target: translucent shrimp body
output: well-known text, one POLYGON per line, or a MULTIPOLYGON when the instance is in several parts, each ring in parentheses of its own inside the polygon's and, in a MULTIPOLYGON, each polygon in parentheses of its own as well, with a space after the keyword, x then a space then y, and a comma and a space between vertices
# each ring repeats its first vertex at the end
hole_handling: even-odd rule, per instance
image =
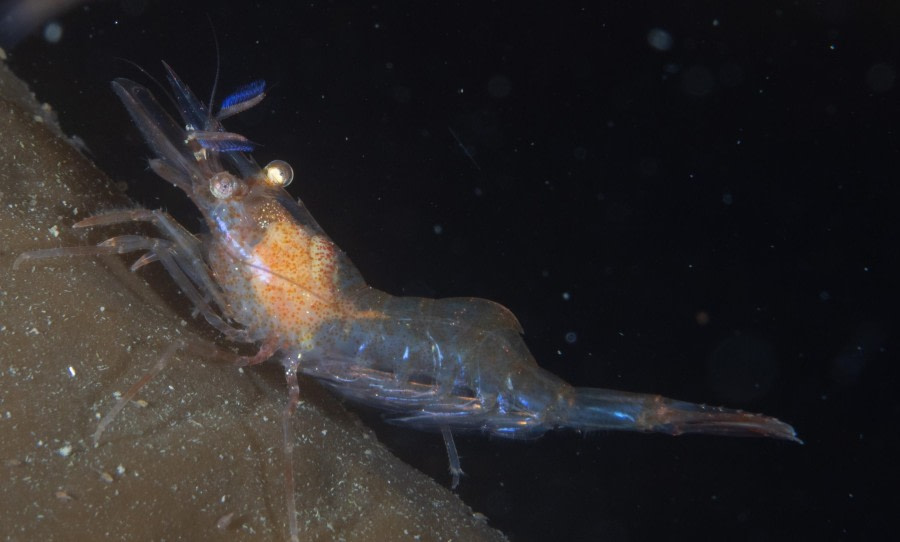
MULTIPOLYGON (((657 396, 590 388, 575 388, 538 366, 522 339, 523 330, 514 315, 498 303, 476 298, 433 299, 392 296, 368 286, 347 256, 329 238, 302 203, 283 190, 293 176, 289 165, 278 160, 261 169, 247 153, 253 146, 245 137, 225 131, 220 120, 257 104, 263 97, 262 83, 254 83, 228 98, 217 116, 212 114, 166 65, 183 124, 175 123, 146 88, 126 79, 117 79, 112 86, 156 156, 149 163, 158 175, 182 189, 201 210, 210 234, 198 239, 161 211, 138 210, 115 212, 86 219, 75 226, 79 227, 148 220, 157 226, 164 238, 119 236, 92 247, 52 249, 20 255, 15 265, 29 259, 90 254, 145 252, 133 268, 159 260, 205 319, 232 341, 259 344, 258 354, 237 360, 244 366, 275 358, 284 366, 290 397, 284 415, 287 508, 291 539, 298 539, 291 466, 292 441, 287 422, 299 400, 298 371, 312 376, 345 398, 387 410, 398 424, 443 432, 455 478, 460 472, 451 431, 474 430, 511 438, 535 437, 557 427, 582 431, 621 430, 773 437, 799 442, 792 427, 776 419, 760 415, 678 401, 657 396)), ((165 366, 174 346, 101 422, 95 440, 139 387, 165 366)))

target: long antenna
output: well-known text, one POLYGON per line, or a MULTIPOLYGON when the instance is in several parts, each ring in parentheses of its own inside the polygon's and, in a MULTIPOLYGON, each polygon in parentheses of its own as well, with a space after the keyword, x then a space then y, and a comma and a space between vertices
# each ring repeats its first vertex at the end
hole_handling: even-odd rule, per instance
MULTIPOLYGON (((213 118, 214 99, 218 83, 220 68, 220 49, 214 25, 210 15, 207 12, 206 16, 211 29, 215 48, 216 58, 216 65, 215 74, 209 101, 207 102, 208 121, 213 118)), ((207 122, 206 128, 209 129, 209 122, 207 122)))

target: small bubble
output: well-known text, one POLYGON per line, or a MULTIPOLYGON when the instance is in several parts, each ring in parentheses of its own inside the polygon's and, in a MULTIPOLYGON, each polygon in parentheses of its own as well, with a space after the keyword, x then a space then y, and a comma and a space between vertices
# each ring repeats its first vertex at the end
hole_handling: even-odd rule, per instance
POLYGON ((562 295, 562 299, 565 301, 569 301, 571 298, 571 294, 568 292, 563 292, 562 295))
POLYGON ((831 298, 831 294, 827 291, 824 290, 819 293, 819 299, 824 302, 829 301, 831 298))
POLYGON ((727 205, 731 205, 733 202, 733 195, 729 192, 725 192, 722 196, 722 200, 723 204, 727 205))
POLYGON ((443 233, 443 229, 442 225, 438 224, 435 224, 433 228, 434 233, 438 235, 442 234, 443 233))
POLYGON ((574 344, 577 340, 577 336, 575 332, 574 331, 570 331, 565 334, 565 341, 569 344, 574 344))

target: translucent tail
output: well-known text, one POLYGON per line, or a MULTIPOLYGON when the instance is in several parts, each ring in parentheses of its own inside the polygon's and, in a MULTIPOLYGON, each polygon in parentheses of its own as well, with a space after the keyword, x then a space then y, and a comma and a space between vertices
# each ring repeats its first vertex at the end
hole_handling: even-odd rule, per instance
POLYGON ((650 395, 595 388, 576 388, 575 398, 568 413, 563 416, 563 425, 574 429, 586 431, 597 430, 625 430, 664 433, 674 435, 693 433, 732 436, 777 438, 802 443, 791 426, 775 418, 736 410, 698 404, 675 400, 656 395, 650 395))

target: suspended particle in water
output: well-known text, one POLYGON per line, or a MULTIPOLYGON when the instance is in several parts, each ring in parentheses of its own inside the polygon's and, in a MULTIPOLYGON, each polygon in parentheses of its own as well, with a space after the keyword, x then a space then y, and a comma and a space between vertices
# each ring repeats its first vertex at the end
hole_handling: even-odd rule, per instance
POLYGON ((565 341, 569 344, 574 344, 577 340, 577 336, 575 332, 574 331, 570 331, 565 334, 565 341))
POLYGON ((46 41, 50 43, 57 43, 61 40, 62 34, 62 27, 58 22, 54 21, 47 24, 44 28, 43 32, 43 36, 46 41))
POLYGON ((707 325, 710 321, 710 316, 708 312, 704 310, 696 312, 695 317, 696 323, 701 326, 707 325))
POLYGON ((673 38, 669 32, 660 28, 652 28, 647 35, 647 43, 654 49, 661 51, 667 51, 671 49, 673 44, 673 38))

